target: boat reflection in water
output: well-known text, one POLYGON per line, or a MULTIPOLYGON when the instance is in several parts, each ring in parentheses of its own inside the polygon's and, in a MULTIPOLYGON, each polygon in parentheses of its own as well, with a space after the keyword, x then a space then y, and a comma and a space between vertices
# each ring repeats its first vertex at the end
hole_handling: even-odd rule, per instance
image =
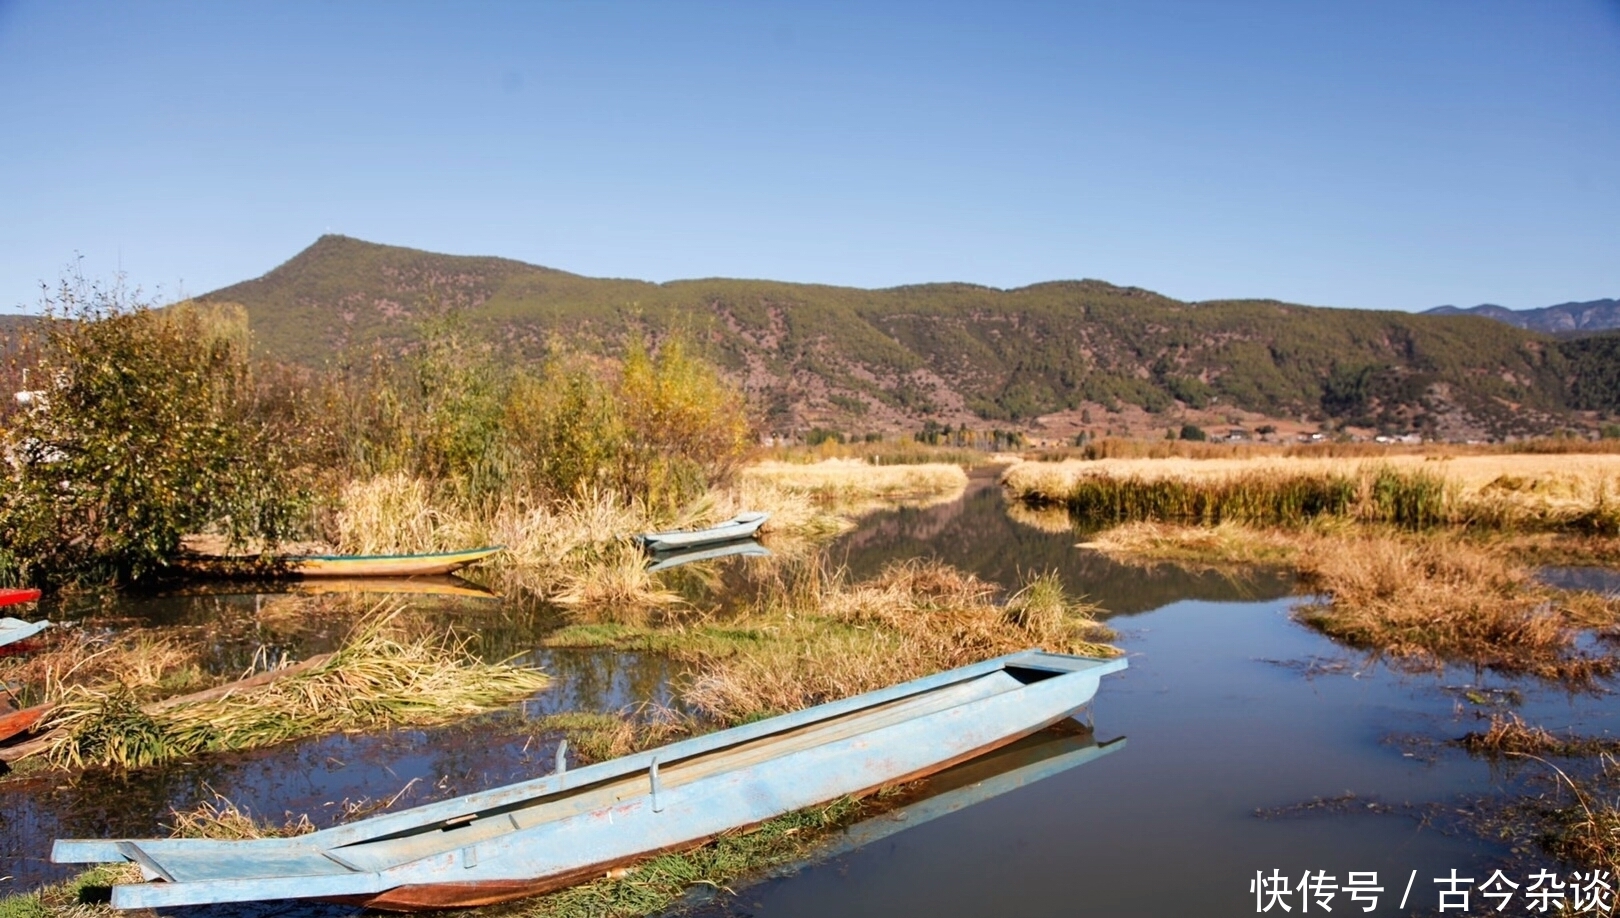
POLYGON ((881 840, 905 830, 1044 780, 1124 748, 1127 741, 1123 736, 1098 744, 1092 731, 1071 719, 1029 736, 1021 740, 941 772, 917 784, 912 796, 898 807, 850 826, 810 856, 809 863, 826 860, 881 840))
POLYGON ((665 570, 691 563, 735 556, 754 557, 769 557, 772 553, 760 543, 750 538, 729 542, 709 545, 685 551, 657 552, 652 555, 648 570, 653 572, 665 570))

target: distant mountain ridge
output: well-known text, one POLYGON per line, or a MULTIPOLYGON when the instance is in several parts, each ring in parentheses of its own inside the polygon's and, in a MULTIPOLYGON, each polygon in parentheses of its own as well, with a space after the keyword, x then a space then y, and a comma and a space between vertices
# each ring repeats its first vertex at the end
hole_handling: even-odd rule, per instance
POLYGON ((1515 310, 1492 304, 1485 304, 1465 309, 1448 305, 1426 310, 1425 315, 1473 315, 1486 317, 1521 328, 1557 335, 1592 332, 1620 329, 1620 299, 1602 299, 1593 301, 1565 303, 1547 307, 1515 310))
MULTIPOLYGON (((1319 308, 1265 300, 1182 302, 1153 292, 1094 280, 1056 281, 1006 291, 954 282, 875 290, 755 280, 707 279, 663 282, 591 278, 502 258, 443 255, 325 235, 289 261, 262 276, 200 297, 245 306, 258 343, 273 356, 318 365, 353 347, 409 348, 426 313, 447 308, 518 359, 539 356, 555 336, 583 349, 611 350, 631 334, 661 335, 683 327, 761 408, 767 429, 784 432, 818 424, 848 431, 915 429, 924 422, 1027 427, 1040 422, 1059 432, 1103 425, 1129 411, 1163 427, 1191 412, 1253 411, 1272 417, 1323 419, 1460 438, 1551 430, 1569 419, 1572 364, 1558 340, 1476 317, 1319 308)), ((1582 400, 1607 407, 1607 387, 1585 389, 1582 400)))

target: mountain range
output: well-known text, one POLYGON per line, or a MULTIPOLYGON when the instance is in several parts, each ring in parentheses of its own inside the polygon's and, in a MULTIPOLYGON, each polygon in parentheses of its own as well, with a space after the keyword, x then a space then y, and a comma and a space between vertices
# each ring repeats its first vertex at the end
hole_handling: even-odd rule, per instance
POLYGON ((1320 308, 1268 300, 1180 301, 1150 291, 1093 280, 1058 281, 1005 290, 957 282, 877 289, 714 278, 661 283, 588 277, 502 258, 443 255, 328 234, 265 275, 198 297, 245 306, 258 346, 280 359, 319 366, 357 348, 409 349, 426 315, 450 312, 516 359, 537 359, 556 338, 588 351, 612 351, 633 333, 656 339, 681 330, 749 394, 765 430, 787 433, 817 426, 849 432, 909 430, 928 423, 1072 432, 1174 428, 1182 421, 1252 424, 1260 417, 1458 438, 1501 437, 1543 432, 1620 410, 1620 379, 1607 368, 1620 346, 1620 334, 1565 340, 1477 315, 1320 308))
POLYGON ((1442 306, 1427 310, 1426 315, 1474 315, 1489 318, 1521 328, 1557 335, 1589 333, 1620 328, 1620 301, 1613 298, 1582 302, 1570 302, 1542 308, 1515 310, 1492 304, 1485 304, 1465 309, 1453 306, 1442 306))

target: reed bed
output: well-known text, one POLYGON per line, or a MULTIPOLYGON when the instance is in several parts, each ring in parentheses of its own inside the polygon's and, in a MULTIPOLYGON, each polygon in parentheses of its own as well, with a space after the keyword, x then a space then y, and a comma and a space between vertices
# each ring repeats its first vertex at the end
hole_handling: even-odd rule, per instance
POLYGON ((1484 547, 1453 538, 1418 539, 1393 535, 1368 534, 1346 537, 1305 539, 1294 562, 1308 585, 1324 594, 1326 601, 1299 609, 1300 620, 1349 645, 1378 652, 1412 668, 1435 668, 1450 663, 1462 663, 1583 685, 1617 670, 1615 658, 1581 653, 1575 647, 1580 628, 1612 624, 1620 614, 1620 601, 1556 590, 1536 583, 1529 570, 1484 547))
POLYGON ((201 670, 195 650, 182 646, 171 638, 140 630, 107 635, 76 629, 55 636, 46 649, 26 656, 0 657, 0 684, 16 686, 14 697, 24 706, 60 702, 66 694, 79 689, 119 685, 138 698, 151 698, 201 688, 210 680, 201 670))
POLYGON ((1224 568, 1234 566, 1291 564, 1297 559, 1300 542, 1298 535, 1253 528, 1229 522, 1210 526, 1189 526, 1150 522, 1134 522, 1117 526, 1092 536, 1077 546, 1098 551, 1124 563, 1161 561, 1201 567, 1224 568))
POLYGON ((139 767, 205 753, 255 748, 315 734, 407 724, 439 724, 483 712, 529 696, 546 685, 548 677, 535 670, 477 661, 462 646, 431 637, 401 642, 387 632, 394 615, 385 612, 362 622, 339 650, 319 666, 243 693, 208 701, 162 708, 142 705, 129 690, 77 688, 67 692, 48 726, 65 731, 46 753, 53 764, 65 767, 100 765, 139 767))
POLYGON ((280 824, 257 818, 216 791, 212 800, 205 800, 189 810, 171 809, 169 817, 173 823, 169 827, 171 837, 241 840, 276 837, 289 837, 313 833, 316 829, 306 813, 295 817, 289 813, 280 824))
POLYGON ((1324 516, 1418 528, 1446 525, 1493 531, 1563 531, 1607 535, 1620 534, 1620 454, 1565 455, 1528 453, 1454 456, 1393 455, 1367 459, 1263 456, 1246 459, 1112 459, 1093 462, 1023 462, 1009 469, 1002 479, 1012 497, 1030 504, 1066 506, 1078 519, 1099 523, 1157 520, 1210 524, 1229 521, 1258 525, 1299 525, 1324 516))
POLYGON ((1036 575, 1002 604, 995 601, 998 588, 949 566, 931 560, 896 563, 871 580, 851 583, 843 570, 811 569, 780 583, 742 620, 727 623, 720 639, 699 647, 693 679, 680 691, 683 701, 708 717, 730 724, 830 701, 1029 647, 1096 656, 1114 656, 1120 652, 1105 643, 1113 634, 1094 620, 1095 608, 1067 596, 1055 575, 1036 575))

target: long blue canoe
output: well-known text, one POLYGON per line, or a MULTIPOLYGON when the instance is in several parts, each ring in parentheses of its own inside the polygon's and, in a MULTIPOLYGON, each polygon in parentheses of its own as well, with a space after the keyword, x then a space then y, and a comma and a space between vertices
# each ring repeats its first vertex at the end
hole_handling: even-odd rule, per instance
POLYGON ((51 856, 55 863, 135 862, 149 882, 113 887, 113 907, 140 908, 290 898, 329 898, 400 910, 483 905, 560 888, 651 855, 692 846, 730 829, 752 825, 791 811, 928 775, 995 749, 1064 719, 1094 696, 1102 675, 1123 670, 1127 662, 1027 651, 576 770, 558 769, 553 775, 293 838, 222 841, 191 839, 57 840, 51 856))

